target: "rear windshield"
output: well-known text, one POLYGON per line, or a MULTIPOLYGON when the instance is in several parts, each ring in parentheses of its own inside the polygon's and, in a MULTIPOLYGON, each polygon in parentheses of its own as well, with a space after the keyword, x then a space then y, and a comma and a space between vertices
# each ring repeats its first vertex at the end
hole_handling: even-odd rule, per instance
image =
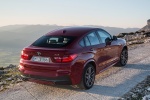
POLYGON ((44 36, 42 37, 37 40, 32 44, 33 46, 42 47, 55 48, 59 48, 64 47, 71 43, 74 39, 74 37, 70 36, 44 36))

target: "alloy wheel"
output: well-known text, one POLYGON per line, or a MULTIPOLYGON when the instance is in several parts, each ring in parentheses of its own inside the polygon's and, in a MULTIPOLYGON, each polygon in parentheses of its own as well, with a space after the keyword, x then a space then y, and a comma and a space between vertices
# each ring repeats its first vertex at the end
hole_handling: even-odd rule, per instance
POLYGON ((88 67, 85 73, 85 83, 87 87, 91 87, 94 83, 95 77, 95 71, 93 67, 89 67, 89 69, 88 67))
POLYGON ((126 49, 124 49, 121 54, 121 61, 122 65, 126 65, 128 58, 128 53, 126 49))

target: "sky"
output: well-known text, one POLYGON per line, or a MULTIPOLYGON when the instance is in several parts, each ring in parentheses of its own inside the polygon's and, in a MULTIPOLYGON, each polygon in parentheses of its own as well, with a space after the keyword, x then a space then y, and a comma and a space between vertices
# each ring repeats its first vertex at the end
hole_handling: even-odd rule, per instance
POLYGON ((129 28, 141 28, 147 24, 147 20, 150 19, 150 9, 149 11, 150 0, 0 0, 0 26, 12 25, 17 24, 48 24, 53 25, 53 24, 66 26, 75 25, 97 25, 114 27, 129 28))

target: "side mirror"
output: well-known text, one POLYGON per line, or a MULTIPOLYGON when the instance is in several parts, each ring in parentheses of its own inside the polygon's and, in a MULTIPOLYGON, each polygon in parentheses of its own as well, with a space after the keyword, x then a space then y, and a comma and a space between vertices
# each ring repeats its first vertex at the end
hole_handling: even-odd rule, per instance
POLYGON ((112 40, 110 38, 106 38, 105 41, 106 45, 110 45, 112 40))
POLYGON ((117 40, 117 36, 113 36, 112 40, 117 40))

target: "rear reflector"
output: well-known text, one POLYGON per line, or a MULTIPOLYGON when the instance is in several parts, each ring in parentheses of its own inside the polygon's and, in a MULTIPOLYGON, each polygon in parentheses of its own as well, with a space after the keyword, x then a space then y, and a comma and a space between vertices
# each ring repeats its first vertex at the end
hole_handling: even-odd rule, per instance
POLYGON ((61 63, 69 62, 73 61, 77 56, 77 54, 73 54, 71 55, 60 57, 54 57, 55 61, 58 62, 63 62, 61 63))

